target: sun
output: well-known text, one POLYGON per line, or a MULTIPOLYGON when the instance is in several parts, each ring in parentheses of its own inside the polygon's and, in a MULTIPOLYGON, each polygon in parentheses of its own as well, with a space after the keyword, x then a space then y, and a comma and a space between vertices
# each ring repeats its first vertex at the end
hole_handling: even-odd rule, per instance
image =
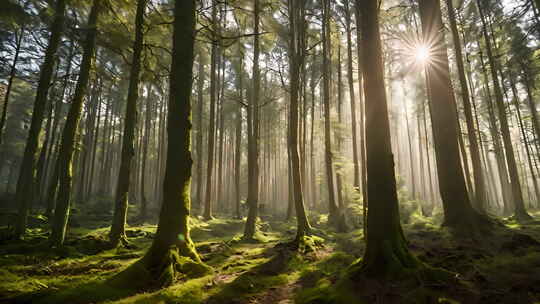
POLYGON ((430 49, 426 46, 424 45, 420 45, 416 47, 415 53, 415 57, 418 62, 423 64, 427 63, 430 59, 431 55, 430 49))

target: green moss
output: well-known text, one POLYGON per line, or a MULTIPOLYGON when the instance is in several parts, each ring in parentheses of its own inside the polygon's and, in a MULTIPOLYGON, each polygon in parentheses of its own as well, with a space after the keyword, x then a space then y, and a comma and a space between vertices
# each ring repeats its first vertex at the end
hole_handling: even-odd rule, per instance
POLYGON ((223 239, 230 238, 239 233, 243 232, 244 220, 223 219, 215 218, 209 221, 203 221, 197 218, 191 217, 190 222, 191 226, 190 231, 191 238, 195 241, 200 241, 212 239, 223 239))
POLYGON ((317 287, 306 289, 301 291, 296 295, 295 299, 295 303, 300 304, 344 304, 355 303, 359 304, 368 303, 372 303, 369 301, 365 301, 361 300, 358 296, 350 292, 344 291, 337 291, 333 285, 328 282, 321 281, 317 287))
MULTIPOLYGON (((469 280, 467 284, 455 279, 455 273, 442 272, 426 266, 405 272, 400 279, 385 285, 378 281, 350 277, 348 272, 350 264, 360 265, 364 246, 363 234, 361 228, 344 234, 314 229, 316 236, 302 239, 303 250, 294 250, 288 242, 275 247, 276 241, 294 237, 295 222, 269 222, 267 231, 261 231, 262 242, 251 243, 239 241, 243 231, 244 221, 217 218, 208 222, 192 219, 193 231, 201 233, 197 249, 204 263, 214 268, 216 272, 208 274, 193 260, 179 256, 174 258, 178 263, 168 270, 176 276, 171 286, 159 289, 151 289, 153 282, 148 283, 149 271, 136 262, 147 250, 151 243, 156 227, 152 225, 133 226, 128 229, 131 248, 108 249, 99 247, 109 230, 107 221, 96 221, 84 226, 93 228, 72 228, 65 248, 50 251, 46 245, 47 233, 36 229, 25 241, 3 243, 0 247, 0 298, 15 302, 40 303, 201 303, 264 302, 283 289, 294 288, 294 300, 298 303, 374 303, 374 291, 399 295, 395 303, 455 303, 461 292, 478 290, 482 297, 480 302, 490 302, 496 292, 503 292, 504 301, 510 303, 529 303, 537 300, 522 297, 531 294, 531 286, 540 286, 540 254, 529 247, 519 246, 516 250, 502 249, 502 244, 511 240, 515 232, 529 235, 539 240, 540 224, 533 222, 519 225, 511 221, 504 222, 511 228, 501 227, 489 242, 473 243, 453 239, 448 231, 437 226, 436 220, 413 213, 405 231, 414 251, 428 264, 441 266, 459 273, 461 278, 469 280)), ((461 298, 461 303, 468 303, 466 298, 461 298)))
POLYGON ((209 294, 206 288, 211 284, 213 276, 205 276, 200 278, 189 280, 180 284, 174 285, 170 287, 153 292, 147 293, 142 293, 113 302, 117 304, 154 303, 173 303, 182 304, 203 303, 209 294))
POLYGON ((314 236, 302 236, 299 238, 297 238, 293 241, 295 246, 299 253, 303 253, 304 254, 314 252, 323 247, 324 239, 321 238, 313 235, 314 236))

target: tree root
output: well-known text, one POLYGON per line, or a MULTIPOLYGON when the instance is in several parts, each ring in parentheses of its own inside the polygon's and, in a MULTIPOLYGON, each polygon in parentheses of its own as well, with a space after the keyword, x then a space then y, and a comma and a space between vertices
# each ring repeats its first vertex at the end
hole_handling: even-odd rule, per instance
POLYGON ((150 255, 147 255, 111 279, 111 283, 118 287, 123 286, 140 290, 152 290, 170 286, 179 281, 200 277, 213 272, 212 268, 200 261, 196 261, 189 257, 181 256, 176 247, 170 247, 160 261, 151 260, 150 255))
POLYGON ((301 254, 305 254, 309 253, 314 252, 323 247, 324 247, 323 242, 325 241, 321 238, 316 236, 308 235, 300 235, 302 236, 297 236, 294 240, 286 244, 288 248, 301 254))

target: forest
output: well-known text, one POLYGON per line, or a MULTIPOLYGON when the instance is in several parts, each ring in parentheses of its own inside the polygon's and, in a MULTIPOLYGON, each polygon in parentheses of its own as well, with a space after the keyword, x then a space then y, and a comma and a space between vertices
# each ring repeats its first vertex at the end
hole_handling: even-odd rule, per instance
POLYGON ((540 0, 0 0, 0 303, 199 303, 212 304, 491 303, 540 304, 540 69, 540 0))

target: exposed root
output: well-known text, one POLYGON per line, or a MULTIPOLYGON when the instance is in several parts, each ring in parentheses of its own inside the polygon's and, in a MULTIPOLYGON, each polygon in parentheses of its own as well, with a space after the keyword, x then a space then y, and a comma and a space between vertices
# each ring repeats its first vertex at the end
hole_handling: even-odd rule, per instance
POLYGON ((460 237, 475 238, 482 238, 492 233, 492 228, 497 222, 491 218, 487 215, 479 213, 472 209, 471 212, 462 216, 463 217, 456 218, 452 221, 445 220, 445 222, 441 225, 448 227, 452 233, 456 236, 460 237))
POLYGON ((117 236, 115 236, 109 235, 109 242, 110 248, 116 248, 120 246, 124 248, 131 249, 132 247, 130 244, 126 234, 124 233, 121 234, 117 236))
POLYGON ((324 247, 324 241, 321 237, 306 235, 302 235, 296 237, 291 243, 287 243, 287 247, 294 251, 296 251, 301 254, 305 254, 309 253, 314 252, 324 247))
POLYGON ((173 247, 168 250, 163 258, 158 262, 150 260, 148 255, 143 258, 112 278, 111 283, 120 287, 124 286, 141 290, 151 290, 169 286, 179 281, 203 276, 212 272, 212 268, 200 261, 196 261, 189 257, 181 256, 177 248, 173 247))

